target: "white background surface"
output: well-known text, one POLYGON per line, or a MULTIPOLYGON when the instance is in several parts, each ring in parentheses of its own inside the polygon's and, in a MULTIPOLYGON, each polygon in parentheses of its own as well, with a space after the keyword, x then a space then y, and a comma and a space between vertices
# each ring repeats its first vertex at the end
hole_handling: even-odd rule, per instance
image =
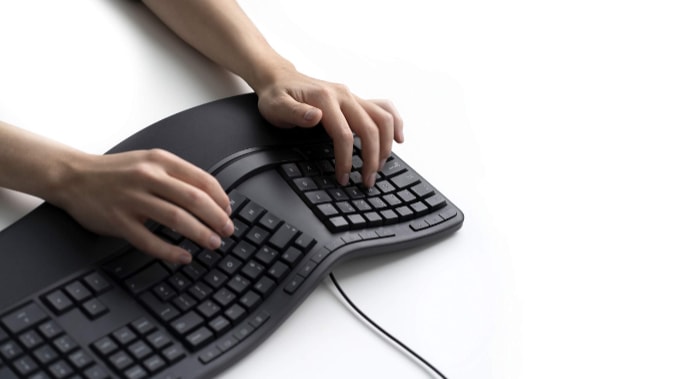
MULTIPOLYGON (((698 378, 700 347, 700 258, 700 179, 698 173, 700 133, 700 11, 695 1, 455 1, 407 2, 383 0, 343 2, 317 1, 244 1, 240 2, 272 44, 306 74, 346 84, 360 96, 392 98, 405 119, 406 142, 394 150, 465 212, 467 222, 455 236, 427 248, 348 263, 335 271, 343 287, 363 310, 452 378, 698 378)), ((175 38, 137 2, 84 0, 0 2, 0 119, 98 154, 145 126, 171 114, 204 102, 250 90, 242 81, 221 71, 175 38)), ((323 284, 271 338, 222 377, 428 378, 428 374, 375 335, 348 311, 329 287, 323 284)), ((0 189, 0 228, 8 225, 40 203, 35 199, 0 189)))

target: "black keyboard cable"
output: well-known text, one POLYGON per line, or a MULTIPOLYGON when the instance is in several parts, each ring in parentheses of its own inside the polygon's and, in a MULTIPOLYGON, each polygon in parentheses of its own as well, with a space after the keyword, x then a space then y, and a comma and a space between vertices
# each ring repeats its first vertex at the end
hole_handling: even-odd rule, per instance
POLYGON ((438 369, 425 359, 402 342, 385 330, 370 318, 356 306, 350 298, 346 294, 340 286, 333 273, 331 272, 329 276, 332 282, 342 297, 347 303, 360 317, 371 325, 384 336, 392 341, 413 357, 418 360, 440 378, 447 379, 445 375, 441 373, 438 369))

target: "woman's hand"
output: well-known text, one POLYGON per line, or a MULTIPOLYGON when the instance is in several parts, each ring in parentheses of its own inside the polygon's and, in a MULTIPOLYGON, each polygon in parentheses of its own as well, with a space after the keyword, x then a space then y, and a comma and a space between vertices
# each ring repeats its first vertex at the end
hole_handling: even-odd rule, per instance
POLYGON ((393 141, 400 143, 404 141, 402 120, 392 103, 386 100, 365 100, 355 95, 345 86, 312 78, 298 72, 292 67, 279 69, 265 84, 258 84, 255 89, 259 98, 258 105, 262 115, 271 123, 280 127, 298 126, 303 127, 312 127, 321 122, 333 141, 336 161, 336 178, 341 185, 347 185, 352 165, 353 133, 360 137, 362 145, 362 175, 365 186, 370 187, 374 186, 376 174, 390 155, 393 141))
POLYGON ((136 248, 155 257, 176 263, 188 264, 192 257, 183 249, 165 241, 153 234, 144 224, 149 219, 171 228, 205 248, 214 249, 220 246, 222 237, 231 235, 234 229, 230 216, 231 210, 228 197, 215 179, 204 171, 172 154, 162 150, 154 149, 99 156, 85 154, 67 173, 52 200, 57 205, 63 208, 84 227, 96 233, 124 238, 136 248))
POLYGON ((215 62, 243 78, 259 96, 259 107, 262 114, 274 125, 311 127, 321 122, 333 140, 335 151, 337 180, 342 184, 347 184, 350 172, 354 132, 362 141, 363 167, 362 172, 364 184, 368 187, 374 186, 376 173, 391 151, 392 141, 403 142, 403 123, 395 108, 387 101, 365 100, 353 94, 345 86, 312 78, 299 73, 292 64, 276 52, 240 7, 236 1, 222 0, 192 1, 182 0, 144 0, 145 4, 178 35, 215 62))

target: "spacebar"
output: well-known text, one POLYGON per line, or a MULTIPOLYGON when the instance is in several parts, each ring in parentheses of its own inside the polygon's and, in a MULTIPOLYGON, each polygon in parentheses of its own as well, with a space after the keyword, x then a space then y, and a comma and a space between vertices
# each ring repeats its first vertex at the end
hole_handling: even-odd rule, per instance
POLYGON ((302 156, 297 152, 292 149, 282 149, 278 150, 262 150, 251 152, 233 160, 216 174, 216 178, 227 192, 251 176, 269 168, 284 163, 301 160, 302 156))

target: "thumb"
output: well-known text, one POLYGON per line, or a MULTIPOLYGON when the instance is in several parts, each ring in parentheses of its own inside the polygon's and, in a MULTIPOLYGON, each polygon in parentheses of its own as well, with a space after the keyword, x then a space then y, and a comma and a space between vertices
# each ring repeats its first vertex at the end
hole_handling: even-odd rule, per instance
POLYGON ((312 127, 316 125, 321 121, 322 113, 320 109, 308 104, 297 101, 291 96, 287 95, 276 99, 274 102, 267 102, 261 101, 259 105, 260 110, 264 117, 275 126, 282 127, 298 126, 303 127, 312 127))

